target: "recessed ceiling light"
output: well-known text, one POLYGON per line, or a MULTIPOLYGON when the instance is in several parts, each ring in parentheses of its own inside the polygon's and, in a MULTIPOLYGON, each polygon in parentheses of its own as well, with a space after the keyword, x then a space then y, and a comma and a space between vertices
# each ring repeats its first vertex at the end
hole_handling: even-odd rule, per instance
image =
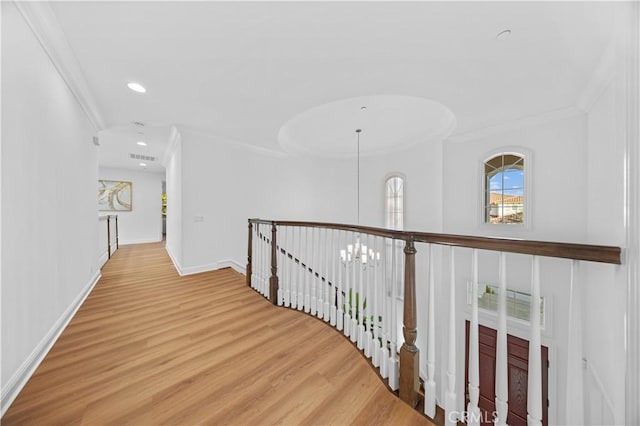
POLYGON ((130 89, 136 92, 143 93, 145 93, 147 89, 138 83, 134 82, 131 82, 126 85, 130 88, 130 89))
POLYGON ((505 29, 497 34, 496 37, 497 40, 503 40, 509 38, 509 37, 511 34, 511 30, 509 29, 505 29))
POLYGON ((140 163, 138 164, 142 167, 146 167, 148 165, 145 163, 140 163))
POLYGON ((147 146, 147 143, 143 141, 139 141, 138 140, 137 145, 142 146, 147 146))

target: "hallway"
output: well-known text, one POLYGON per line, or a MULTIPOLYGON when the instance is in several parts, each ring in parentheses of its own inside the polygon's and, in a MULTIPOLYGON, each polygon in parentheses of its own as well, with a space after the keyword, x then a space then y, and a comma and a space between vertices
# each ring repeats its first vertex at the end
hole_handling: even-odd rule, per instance
POLYGON ((181 277, 177 274, 162 243, 121 246, 103 269, 101 279, 2 420, 4 425, 27 424, 248 424, 429 424, 425 418, 393 396, 359 353, 338 331, 307 315, 276 307, 245 286, 245 276, 229 269, 181 277))

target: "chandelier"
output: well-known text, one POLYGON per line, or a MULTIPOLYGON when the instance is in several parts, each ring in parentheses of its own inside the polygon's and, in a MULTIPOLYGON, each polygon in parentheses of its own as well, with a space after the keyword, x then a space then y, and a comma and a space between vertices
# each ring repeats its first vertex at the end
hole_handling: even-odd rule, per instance
MULTIPOLYGON (((356 233, 356 238, 354 244, 347 244, 346 249, 340 249, 340 260, 343 265, 354 264, 360 264, 364 270, 367 266, 374 267, 378 265, 380 260, 380 252, 376 252, 372 249, 361 243, 360 235, 356 233)), ((355 130, 357 137, 357 198, 357 225, 360 225, 360 135, 363 129, 357 128, 355 130)), ((363 107, 361 109, 363 110, 367 107, 363 107)))

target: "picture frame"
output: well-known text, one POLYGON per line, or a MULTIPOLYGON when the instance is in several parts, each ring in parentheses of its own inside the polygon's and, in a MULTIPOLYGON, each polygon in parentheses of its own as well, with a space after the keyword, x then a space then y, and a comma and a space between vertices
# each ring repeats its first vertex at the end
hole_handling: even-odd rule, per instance
POLYGON ((98 211, 132 211, 132 182, 125 181, 105 180, 98 180, 98 211))

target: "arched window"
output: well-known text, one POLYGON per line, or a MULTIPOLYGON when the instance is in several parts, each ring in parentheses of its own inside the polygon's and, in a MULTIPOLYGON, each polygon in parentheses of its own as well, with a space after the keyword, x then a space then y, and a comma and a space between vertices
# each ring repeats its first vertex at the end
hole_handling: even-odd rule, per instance
POLYGON ((404 178, 399 175, 390 175, 385 182, 385 224, 386 228, 394 230, 403 230, 404 222, 404 178))
POLYGON ((495 224, 523 224, 525 216, 525 156, 515 153, 501 153, 489 159, 484 162, 484 222, 495 224))

